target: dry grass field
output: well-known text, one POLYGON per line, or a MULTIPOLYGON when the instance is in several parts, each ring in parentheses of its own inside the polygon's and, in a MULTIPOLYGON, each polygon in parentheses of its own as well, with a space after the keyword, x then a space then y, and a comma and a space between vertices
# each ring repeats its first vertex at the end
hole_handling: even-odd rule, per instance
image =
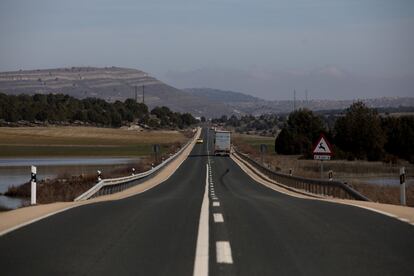
POLYGON ((274 137, 261 136, 257 135, 251 135, 236 133, 232 133, 232 140, 233 144, 239 145, 246 144, 250 146, 257 151, 261 150, 260 149, 260 144, 265 144, 267 147, 267 152, 270 153, 274 153, 274 149, 275 139, 274 137))
POLYGON ((170 145, 179 143, 182 144, 187 140, 184 133, 176 131, 142 131, 122 129, 87 127, 65 127, 24 127, 14 128, 4 127, 0 128, 0 157, 51 156, 139 156, 151 154, 151 144, 161 144, 161 152, 166 151, 170 145))

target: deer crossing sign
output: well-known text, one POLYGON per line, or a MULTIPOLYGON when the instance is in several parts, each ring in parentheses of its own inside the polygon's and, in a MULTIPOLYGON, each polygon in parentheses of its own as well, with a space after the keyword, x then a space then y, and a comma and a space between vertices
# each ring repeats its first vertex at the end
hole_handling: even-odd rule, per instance
POLYGON ((325 136, 322 133, 319 138, 317 143, 314 146, 313 153, 315 161, 316 160, 330 160, 330 159, 333 154, 332 148, 325 136))

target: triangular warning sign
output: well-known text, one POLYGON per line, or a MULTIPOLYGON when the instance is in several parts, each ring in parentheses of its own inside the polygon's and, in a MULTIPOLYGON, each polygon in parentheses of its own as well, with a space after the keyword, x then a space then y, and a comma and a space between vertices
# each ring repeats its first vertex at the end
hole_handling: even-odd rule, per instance
POLYGON ((323 155, 323 154, 327 155, 331 155, 333 153, 330 145, 324 135, 321 135, 319 139, 317 144, 315 146, 313 152, 313 154, 319 154, 323 155))

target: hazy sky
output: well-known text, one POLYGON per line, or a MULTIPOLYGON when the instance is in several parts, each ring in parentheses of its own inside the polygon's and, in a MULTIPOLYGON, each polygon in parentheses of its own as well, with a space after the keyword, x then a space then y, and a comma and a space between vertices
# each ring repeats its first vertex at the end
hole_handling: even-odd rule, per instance
POLYGON ((173 85, 181 87, 199 86, 237 90, 270 99, 289 98, 293 89, 303 90, 308 89, 315 98, 342 98, 384 96, 405 96, 413 94, 414 60, 414 1, 410 0, 178 0, 75 0, 68 1, 47 0, 0 0, 0 71, 10 70, 75 66, 117 66, 141 69, 173 85), (356 85, 345 87, 348 82, 363 82, 363 86, 356 85), (346 85, 336 92, 335 85, 346 85), (378 87, 378 80, 386 86, 378 87), (399 89, 390 89, 397 84, 399 89))

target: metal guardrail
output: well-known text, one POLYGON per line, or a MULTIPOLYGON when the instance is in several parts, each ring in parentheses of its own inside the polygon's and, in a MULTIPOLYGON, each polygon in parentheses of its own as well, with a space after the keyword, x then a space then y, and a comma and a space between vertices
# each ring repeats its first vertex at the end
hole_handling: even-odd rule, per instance
POLYGON ((234 155, 243 160, 249 164, 253 167, 258 170, 269 178, 277 182, 289 187, 306 191, 313 194, 327 195, 332 196, 338 198, 348 199, 352 199, 364 201, 370 201, 369 199, 355 190, 351 187, 344 183, 339 181, 333 181, 318 179, 313 179, 296 176, 292 176, 284 173, 276 172, 270 169, 265 167, 255 160, 249 157, 249 156, 234 149, 234 152, 238 155, 234 155))
POLYGON ((158 165, 150 170, 137 174, 129 176, 116 178, 104 179, 99 182, 90 189, 73 200, 76 201, 80 201, 85 200, 103 195, 112 194, 129 188, 138 184, 140 180, 149 176, 154 175, 158 172, 165 166, 171 162, 175 159, 193 142, 197 139, 197 134, 195 133, 194 137, 185 144, 180 150, 158 165))

